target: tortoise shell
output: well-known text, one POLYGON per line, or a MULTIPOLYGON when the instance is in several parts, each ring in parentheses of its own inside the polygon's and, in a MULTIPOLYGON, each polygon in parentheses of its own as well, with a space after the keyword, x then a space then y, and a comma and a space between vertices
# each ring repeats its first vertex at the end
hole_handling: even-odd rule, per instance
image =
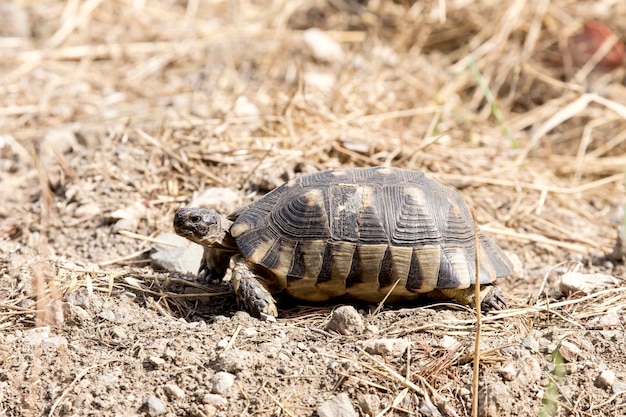
MULTIPOLYGON (((253 203, 233 213, 229 218, 234 221, 230 230, 240 252, 262 275, 272 292, 284 289, 295 298, 310 301, 322 301, 338 296, 346 295, 369 302, 378 302, 389 292, 390 286, 398 281, 388 302, 408 300, 435 289, 466 288, 475 283, 475 258, 476 254, 473 219, 470 211, 459 193, 428 177, 422 172, 393 168, 378 167, 332 170, 303 176, 287 182, 253 203)), ((479 248, 480 284, 486 284, 511 274, 511 264, 498 246, 482 232, 478 233, 479 248)))

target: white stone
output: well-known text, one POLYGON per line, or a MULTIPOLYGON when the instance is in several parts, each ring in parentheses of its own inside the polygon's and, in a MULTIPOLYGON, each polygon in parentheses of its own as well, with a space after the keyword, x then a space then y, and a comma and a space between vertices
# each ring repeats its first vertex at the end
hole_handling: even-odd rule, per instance
POLYGON ((561 277, 560 290, 567 295, 578 293, 587 295, 595 292, 601 289, 616 285, 618 282, 616 278, 608 275, 598 273, 592 274, 585 274, 577 272, 567 272, 561 277))
POLYGON ((502 377, 505 381, 510 381, 514 380, 517 375, 517 370, 515 366, 512 362, 509 362, 499 370, 502 377))
POLYGON ((176 399, 180 400, 185 398, 185 393, 183 389, 174 384, 167 384, 163 387, 166 393, 171 400, 176 400, 176 399))
POLYGON ((160 399, 155 396, 150 396, 146 402, 147 408, 147 412, 149 416, 154 417, 165 414, 167 410, 165 405, 160 399))
POLYGON ((345 393, 341 393, 328 400, 323 402, 317 409, 318 417, 357 417, 357 413, 351 403, 349 396, 345 393))
POLYGON ((601 371, 597 378, 594 384, 600 388, 606 389, 611 387, 615 383, 616 377, 615 373, 611 370, 606 369, 606 370, 601 371))
POLYGON ((228 389, 233 386, 236 378, 235 375, 231 374, 227 372, 218 372, 211 378, 212 388, 212 393, 222 395, 226 393, 228 389))
POLYGON ((305 44, 311 51, 314 57, 319 60, 331 62, 342 62, 344 59, 344 53, 340 44, 332 39, 323 31, 317 28, 311 28, 303 32, 303 40, 305 44))
POLYGON ((576 361, 582 352, 580 348, 574 344, 568 341, 562 341, 559 348, 559 352, 563 358, 567 362, 572 362, 576 361))
POLYGON ((400 338, 382 338, 380 339, 372 339, 364 341, 361 343, 364 350, 371 354, 376 354, 388 357, 398 357, 404 354, 410 345, 408 340, 400 338))
POLYGON ((365 329, 363 318, 353 306, 340 306, 333 311, 329 322, 326 327, 326 330, 330 330, 345 335, 350 335, 361 334, 365 329))

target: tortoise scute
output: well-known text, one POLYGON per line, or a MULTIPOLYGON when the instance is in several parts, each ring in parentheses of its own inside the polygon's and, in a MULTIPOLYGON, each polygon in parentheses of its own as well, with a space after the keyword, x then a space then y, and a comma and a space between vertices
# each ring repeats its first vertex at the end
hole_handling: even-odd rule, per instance
POLYGON ((269 225, 282 235, 292 240, 325 239, 329 237, 327 212, 325 208, 323 199, 320 192, 314 193, 310 192, 285 201, 283 205, 278 207, 270 212, 270 216, 269 225))

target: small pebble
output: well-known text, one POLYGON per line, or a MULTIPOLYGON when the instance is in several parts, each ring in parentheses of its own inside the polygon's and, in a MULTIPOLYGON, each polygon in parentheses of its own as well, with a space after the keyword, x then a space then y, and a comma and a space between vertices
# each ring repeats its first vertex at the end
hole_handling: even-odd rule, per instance
POLYGON ((425 399, 425 400, 420 401, 419 408, 420 414, 421 416, 432 417, 441 417, 442 415, 434 404, 430 401, 425 399))
POLYGON ((156 367, 160 367, 164 365, 165 364, 165 360, 157 356, 150 356, 148 359, 149 363, 156 367))
POLYGON ((97 381, 98 385, 102 385, 106 387, 113 387, 119 384, 119 376, 115 374, 109 373, 103 373, 97 377, 97 381))
POLYGON ((68 153, 77 146, 78 142, 75 134, 72 130, 64 128, 51 128, 45 132, 40 145, 41 150, 40 151, 43 156, 50 157, 54 157, 55 153, 63 154, 68 153))
POLYGON ((621 322, 619 314, 615 311, 608 311, 607 313, 603 315, 599 318, 598 323, 601 327, 614 327, 618 326, 622 323, 621 322))
POLYGON ((559 348, 559 352, 563 358, 567 362, 573 362, 577 360, 581 353, 581 349, 574 344, 568 341, 562 341, 559 348))
POLYGON ((522 341, 522 346, 534 352, 538 352, 540 347, 539 342, 530 334, 529 333, 522 341))
POLYGON ((74 216, 78 218, 90 218, 98 215, 102 212, 100 208, 97 204, 90 203, 78 206, 74 212, 74 216))
POLYGON ((221 339, 217 344, 217 348, 221 349, 225 349, 228 345, 229 344, 229 340, 225 339, 221 339))
POLYGON ((240 96, 236 99, 233 111, 234 114, 239 117, 259 117, 260 112, 257 106, 253 103, 245 96, 240 96))
POLYGON ((150 396, 146 403, 148 415, 152 417, 159 416, 165 414, 167 410, 165 405, 160 399, 155 396, 150 396))
POLYGON ((317 409, 318 417, 357 417, 357 414, 350 400, 349 396, 345 393, 341 393, 328 400, 323 402, 317 409))
POLYGON ((383 338, 379 339, 370 339, 362 342, 361 345, 365 351, 371 354, 376 354, 388 357, 399 357, 403 355, 409 347, 410 343, 408 340, 400 338, 383 338))
POLYGON ((183 389, 174 384, 167 384, 164 386, 164 390, 168 396, 169 400, 177 400, 184 399, 185 395, 185 393, 183 389))
POLYGON ((617 279, 609 275, 596 273, 597 274, 586 274, 578 272, 567 272, 561 277, 560 290, 567 295, 571 295, 576 293, 583 294, 590 294, 603 288, 604 288, 617 284, 617 279))
POLYGON ((152 251, 150 254, 151 263, 154 269, 196 274, 200 266, 204 251, 202 247, 176 234, 167 232, 168 233, 162 233, 156 236, 156 241, 152 245, 152 251))
POLYGON ((353 306, 340 306, 333 311, 331 318, 326 327, 326 330, 333 331, 345 335, 350 335, 361 334, 365 329, 363 318, 353 306))
POLYGON ((319 60, 331 62, 341 62, 344 58, 344 53, 340 44, 332 39, 323 31, 317 28, 311 28, 303 32, 303 40, 305 44, 311 51, 314 57, 319 60))
POLYGON ((381 407, 381 402, 380 398, 376 395, 372 394, 367 394, 357 393, 357 401, 359 406, 364 414, 371 416, 376 416, 380 413, 381 407))
POLYGON ((202 403, 208 405, 212 405, 218 408, 225 406, 229 403, 228 402, 223 396, 216 394, 205 394, 202 398, 202 403))
POLYGON ((562 369, 566 375, 570 375, 575 374, 578 370, 578 365, 575 363, 565 363, 564 365, 563 363, 562 369))
POLYGON ((613 383, 611 388, 613 393, 616 394, 620 394, 624 392, 626 392, 626 383, 621 381, 616 381, 618 382, 613 383))
POLYGON ((218 372, 211 378, 212 388, 211 393, 218 394, 222 395, 226 393, 234 384, 236 378, 235 375, 231 374, 227 372, 218 372))
POLYGON ((204 404, 203 406, 204 412, 204 416, 209 417, 217 416, 218 408, 211 404, 204 404))
POLYGON ((502 377, 505 381, 510 381, 514 380, 517 375, 517 370, 515 366, 512 362, 509 362, 499 370, 502 377))
POLYGON ((449 349, 456 345, 458 343, 457 339, 453 337, 448 335, 443 335, 439 343, 440 346, 445 349, 449 349))
POLYGON ((115 314, 111 311, 106 310, 106 311, 99 312, 97 316, 98 317, 104 320, 110 321, 114 321, 116 318, 115 314))
POLYGON ((615 382, 616 378, 615 372, 606 368, 605 370, 601 371, 595 381, 595 385, 600 388, 607 389, 613 386, 615 382))
POLYGON ((244 329, 242 333, 246 336, 248 337, 252 337, 257 335, 258 333, 258 331, 253 327, 248 327, 244 329))

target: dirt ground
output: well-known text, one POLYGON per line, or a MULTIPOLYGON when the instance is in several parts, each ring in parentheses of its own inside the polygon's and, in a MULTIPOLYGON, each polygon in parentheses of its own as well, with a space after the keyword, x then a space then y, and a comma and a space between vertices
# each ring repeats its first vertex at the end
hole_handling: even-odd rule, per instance
POLYGON ((626 288, 623 262, 601 258, 613 250, 626 199, 626 93, 621 39, 626 36, 626 3, 613 1, 519 0, 493 1, 235 1, 21 0, 0 5, 0 416, 470 416, 475 397, 482 416, 626 416, 626 288), (343 334, 328 326, 338 306, 281 302, 276 323, 257 320, 238 310, 228 286, 205 286, 193 274, 156 269, 150 261, 153 238, 172 229, 173 212, 192 201, 228 212, 254 200, 289 178, 329 168, 380 165, 422 170, 462 192, 483 230, 517 261, 515 274, 498 282, 509 306, 482 316, 477 395, 472 389, 476 329, 476 312, 452 303, 394 306, 357 305, 356 323, 343 334), (564 294, 559 284, 564 274, 575 269, 584 274, 601 273, 613 280, 592 275, 588 293, 564 294), (592 55, 606 37, 606 57, 592 55))

